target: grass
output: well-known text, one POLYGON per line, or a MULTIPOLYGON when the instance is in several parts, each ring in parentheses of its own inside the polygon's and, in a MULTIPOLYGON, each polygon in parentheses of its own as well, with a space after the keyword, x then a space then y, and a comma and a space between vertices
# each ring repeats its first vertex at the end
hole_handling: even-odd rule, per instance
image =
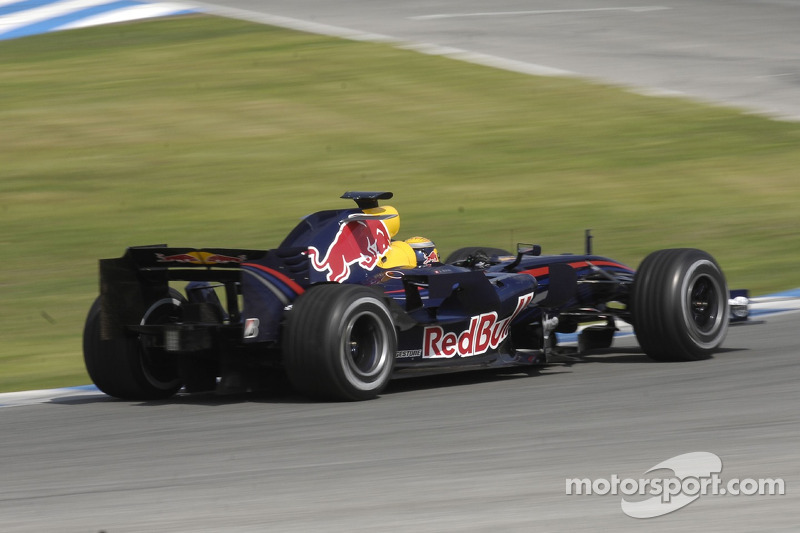
POLYGON ((81 336, 84 316, 97 292, 97 258, 120 256, 127 245, 156 244, 268 248, 276 245, 304 213, 349 205, 337 197, 347 190, 391 190, 403 218, 402 236, 421 234, 434 239, 443 253, 474 243, 513 249, 517 241, 540 243, 547 253, 581 252, 583 229, 593 228, 596 251, 635 266, 650 250, 686 245, 706 249, 719 259, 732 287, 748 287, 755 295, 799 286, 794 266, 800 255, 797 208, 800 203, 800 126, 676 99, 650 98, 570 79, 532 77, 399 50, 386 45, 352 42, 219 18, 192 16, 43 35, 0 43, 0 210, 3 275, 0 323, 0 391, 89 383, 81 358, 81 336))

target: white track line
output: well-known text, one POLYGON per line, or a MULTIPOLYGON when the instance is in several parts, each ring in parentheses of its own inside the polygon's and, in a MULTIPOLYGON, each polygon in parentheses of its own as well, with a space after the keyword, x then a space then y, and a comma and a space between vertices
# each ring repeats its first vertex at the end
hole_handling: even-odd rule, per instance
POLYGON ((376 42, 399 43, 399 40, 389 36, 347 28, 287 17, 262 13, 243 9, 226 7, 198 2, 189 2, 192 6, 205 13, 230 18, 286 28, 304 32, 341 38, 359 41, 376 42))
POLYGON ((192 9, 190 5, 175 3, 155 3, 153 4, 144 4, 120 9, 110 12, 84 18, 80 20, 59 27, 60 30, 72 29, 131 21, 149 18, 155 18, 172 14, 179 11, 192 9))
POLYGON ((531 75, 565 77, 579 76, 578 74, 567 70, 480 53, 472 52, 462 49, 431 44, 406 42, 401 39, 381 34, 360 31, 348 28, 317 23, 288 17, 266 14, 235 8, 230 8, 195 2, 190 3, 198 9, 209 14, 286 28, 300 31, 352 40, 379 43, 388 43, 400 49, 407 49, 431 55, 437 55, 475 64, 531 75))
POLYGON ((672 9, 670 7, 662 6, 642 6, 638 7, 617 7, 570 9, 544 10, 514 11, 484 12, 440 14, 422 15, 409 17, 409 19, 416 20, 427 20, 457 18, 480 17, 499 17, 533 15, 567 14, 618 11, 633 12, 644 12, 666 10, 672 9))
POLYGON ((40 404, 53 402, 57 402, 58 400, 88 398, 109 398, 93 386, 85 386, 83 387, 75 387, 5 393, 0 394, 0 408, 40 404))

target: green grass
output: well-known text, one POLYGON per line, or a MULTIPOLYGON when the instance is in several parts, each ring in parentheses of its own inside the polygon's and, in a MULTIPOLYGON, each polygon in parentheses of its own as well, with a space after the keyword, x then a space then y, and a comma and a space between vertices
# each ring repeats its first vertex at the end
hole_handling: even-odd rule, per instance
POLYGON ((650 98, 569 79, 532 77, 399 50, 385 45, 344 41, 230 20, 195 16, 50 34, 0 43, 0 211, 3 276, 0 324, 0 391, 89 383, 81 359, 81 333, 86 312, 97 292, 97 258, 120 256, 128 245, 154 244, 268 248, 276 245, 304 213, 350 205, 337 197, 347 190, 391 190, 403 218, 402 236, 421 234, 434 239, 443 253, 474 244, 513 248, 517 241, 540 243, 546 252, 581 252, 583 229, 593 228, 596 251, 635 266, 650 250, 686 245, 708 250, 720 260, 732 287, 746 287, 759 294, 800 286, 794 269, 800 255, 797 207, 800 203, 800 126, 675 99, 650 98))

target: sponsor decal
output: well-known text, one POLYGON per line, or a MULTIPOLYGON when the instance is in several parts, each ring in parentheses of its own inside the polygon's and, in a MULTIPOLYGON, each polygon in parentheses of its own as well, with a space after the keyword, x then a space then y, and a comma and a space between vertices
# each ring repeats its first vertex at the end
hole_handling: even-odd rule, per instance
POLYGON ((159 253, 156 254, 156 260, 159 262, 167 262, 184 263, 201 264, 201 260, 197 255, 193 254, 186 254, 166 255, 159 253))
POLYGON ((307 254, 311 261, 312 267, 319 272, 327 272, 326 277, 327 281, 342 282, 349 278, 351 274, 351 265, 357 265, 367 271, 372 271, 391 248, 391 236, 384 222, 377 220, 354 220, 341 224, 340 228, 332 242, 324 253, 312 246, 308 248, 307 254))
POLYGON ((427 254, 423 251, 422 253, 424 258, 422 265, 429 265, 435 263, 439 263, 440 261, 436 248, 427 254))
POLYGON ((258 337, 259 330, 260 320, 257 318, 249 318, 245 320, 243 338, 247 339, 254 338, 258 337))
POLYGON ((401 350, 396 353, 396 359, 411 358, 418 357, 422 355, 422 350, 416 349, 418 350, 401 350))
POLYGON ((509 317, 499 320, 496 311, 471 317, 469 328, 459 333, 453 332, 445 332, 441 326, 430 326, 425 328, 423 334, 423 358, 439 358, 466 357, 483 354, 490 349, 496 349, 501 343, 508 336, 510 325, 517 315, 529 305, 533 298, 533 292, 519 297, 515 310, 509 317))
POLYGON ((238 263, 242 263, 246 259, 246 255, 235 256, 237 257, 218 254, 214 254, 209 256, 204 257, 203 260, 205 264, 215 264, 238 263))
POLYGON ((201 265, 228 264, 233 263, 241 263, 246 259, 246 255, 235 256, 231 256, 202 251, 195 251, 183 254, 167 255, 159 253, 155 254, 157 262, 166 263, 177 263, 201 265))

